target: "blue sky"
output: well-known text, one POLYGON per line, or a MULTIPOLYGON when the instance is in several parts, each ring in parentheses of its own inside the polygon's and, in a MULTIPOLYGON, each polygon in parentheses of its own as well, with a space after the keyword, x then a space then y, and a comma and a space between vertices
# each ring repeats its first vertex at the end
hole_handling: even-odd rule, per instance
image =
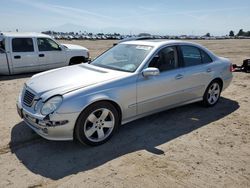
POLYGON ((0 31, 13 31, 18 28, 21 31, 41 31, 49 29, 67 31, 73 30, 74 31, 103 32, 119 32, 124 34, 146 32, 153 34, 187 34, 202 35, 208 32, 214 35, 221 35, 228 34, 229 30, 233 30, 237 32, 239 29, 250 30, 250 0, 244 0, 239 1, 233 0, 211 0, 207 1, 199 0, 127 0, 123 1, 117 0, 90 0, 86 1, 80 0, 49 0, 0 0, 0 31))

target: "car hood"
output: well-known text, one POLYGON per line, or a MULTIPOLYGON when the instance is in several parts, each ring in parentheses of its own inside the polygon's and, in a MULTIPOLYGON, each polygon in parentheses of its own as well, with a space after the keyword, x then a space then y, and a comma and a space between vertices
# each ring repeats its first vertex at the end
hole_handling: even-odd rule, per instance
POLYGON ((96 84, 115 79, 116 78, 120 78, 125 76, 129 74, 129 73, 118 71, 106 69, 98 67, 88 64, 79 64, 81 65, 76 65, 68 67, 65 67, 48 71, 34 75, 31 79, 26 82, 26 86, 29 88, 39 96, 46 94, 46 98, 54 95, 58 95, 58 94, 62 95, 68 92, 79 89, 96 84))
POLYGON ((69 44, 61 44, 67 48, 67 50, 88 50, 88 49, 79 45, 69 44))

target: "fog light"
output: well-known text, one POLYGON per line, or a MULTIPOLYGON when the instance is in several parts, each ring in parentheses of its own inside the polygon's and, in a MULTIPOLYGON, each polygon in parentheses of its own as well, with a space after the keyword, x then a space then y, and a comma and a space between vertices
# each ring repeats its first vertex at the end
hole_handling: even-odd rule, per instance
POLYGON ((54 122, 55 124, 55 126, 62 125, 64 125, 68 123, 68 120, 65 120, 61 121, 54 122))
POLYGON ((39 121, 39 123, 38 124, 44 127, 51 127, 63 125, 67 124, 69 121, 68 120, 56 121, 50 121, 47 120, 43 121, 39 121))

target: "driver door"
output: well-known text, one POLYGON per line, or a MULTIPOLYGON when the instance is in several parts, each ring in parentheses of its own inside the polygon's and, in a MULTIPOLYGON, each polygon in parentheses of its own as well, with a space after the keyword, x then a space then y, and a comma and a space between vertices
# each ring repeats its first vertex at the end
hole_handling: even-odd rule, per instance
POLYGON ((152 76, 144 77, 143 74, 140 74, 137 81, 137 109, 138 115, 160 110, 175 105, 184 101, 188 98, 183 93, 184 84, 183 79, 185 77, 184 73, 183 68, 181 68, 178 62, 178 54, 177 49, 174 45, 169 47, 166 47, 159 51, 155 58, 149 63, 148 67, 154 67, 159 68, 160 74, 156 76, 152 76))

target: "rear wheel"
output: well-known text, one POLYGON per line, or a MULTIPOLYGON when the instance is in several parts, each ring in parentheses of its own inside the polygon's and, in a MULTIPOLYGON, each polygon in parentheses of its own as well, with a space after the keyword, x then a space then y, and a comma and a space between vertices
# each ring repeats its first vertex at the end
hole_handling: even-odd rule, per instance
POLYGON ((221 92, 221 84, 216 80, 209 84, 209 86, 207 88, 203 97, 203 104, 208 107, 210 107, 216 105, 219 100, 221 92))
POLYGON ((79 118, 78 118, 75 130, 75 135, 76 137, 80 142, 85 144, 94 146, 102 144, 109 140, 117 129, 119 124, 119 118, 118 113, 116 109, 112 104, 105 102, 100 102, 92 105, 82 112, 79 118))

